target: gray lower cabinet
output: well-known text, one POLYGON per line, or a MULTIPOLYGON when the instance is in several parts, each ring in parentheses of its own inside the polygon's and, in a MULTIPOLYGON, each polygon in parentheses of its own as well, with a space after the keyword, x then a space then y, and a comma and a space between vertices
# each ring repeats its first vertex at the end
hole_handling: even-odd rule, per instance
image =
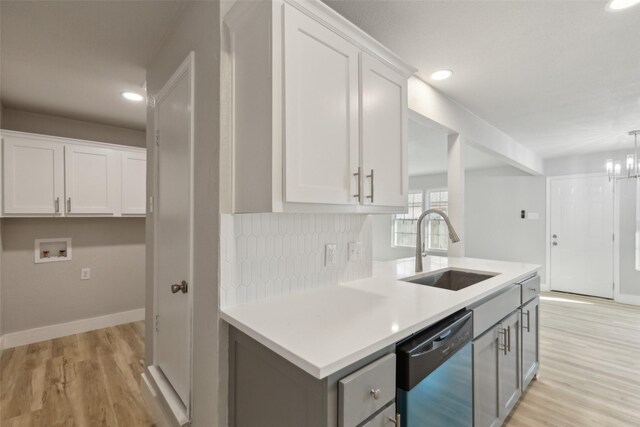
POLYGON ((323 379, 317 379, 237 329, 230 327, 229 334, 229 425, 233 427, 369 427, 390 426, 394 424, 396 407, 395 402, 395 344, 383 349, 323 379))
POLYGON ((362 427, 387 427, 399 425, 398 424, 396 412, 396 405, 392 404, 381 412, 371 420, 362 425, 362 427))
POLYGON ((499 408, 499 374, 501 334, 501 327, 496 324, 473 342, 473 366, 474 388, 474 426, 491 427, 499 426, 501 424, 499 408))
POLYGON ((520 310, 517 310, 488 330, 473 342, 474 401, 474 427, 489 427, 500 426, 516 403, 521 395, 520 326, 520 310))
POLYGON ((540 298, 536 297, 522 307, 522 382, 522 392, 526 389, 537 373, 539 368, 539 316, 540 298))
POLYGON ((522 392, 521 387, 521 353, 520 310, 517 310, 499 324, 501 329, 502 341, 501 348, 499 352, 498 374, 499 380, 499 408, 501 420, 505 420, 508 415, 520 398, 522 392))

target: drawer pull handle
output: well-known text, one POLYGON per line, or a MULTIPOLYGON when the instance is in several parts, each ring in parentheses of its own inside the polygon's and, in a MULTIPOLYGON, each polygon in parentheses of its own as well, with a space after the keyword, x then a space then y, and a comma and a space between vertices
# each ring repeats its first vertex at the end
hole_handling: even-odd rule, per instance
POLYGON ((381 394, 381 390, 379 389, 372 389, 371 388, 370 393, 376 401, 377 400, 380 398, 381 394))

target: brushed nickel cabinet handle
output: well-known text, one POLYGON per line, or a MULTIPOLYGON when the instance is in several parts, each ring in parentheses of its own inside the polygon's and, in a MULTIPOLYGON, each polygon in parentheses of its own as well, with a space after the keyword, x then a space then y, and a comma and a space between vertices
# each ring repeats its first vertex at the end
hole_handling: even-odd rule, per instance
MULTIPOLYGON (((523 317, 525 314, 527 317, 527 321, 526 328, 527 332, 530 332, 530 310, 526 310, 528 311, 522 313, 523 317)), ((522 328, 525 329, 525 328, 524 324, 522 328)))
POLYGON ((507 330, 503 328, 499 328, 501 329, 498 332, 499 336, 498 337, 498 350, 503 352, 504 355, 507 355, 508 350, 507 339, 507 330), (500 344, 500 336, 502 336, 503 340, 503 344, 500 344))
POLYGON ((55 209, 55 213, 59 213, 60 205, 59 206, 60 198, 58 197, 56 197, 54 204, 55 209))
POLYGON ((352 175, 357 177, 357 193, 352 196, 357 199, 359 203, 362 203, 361 184, 361 178, 362 174, 361 171, 361 167, 358 167, 358 171, 352 175))
POLYGON ((368 197, 371 201, 371 203, 374 203, 374 171, 372 168, 371 171, 370 175, 366 175, 366 178, 370 178, 370 188, 371 192, 370 196, 366 196, 367 199, 368 197))
POLYGON ((71 213, 71 198, 70 196, 67 200, 67 213, 71 213))
POLYGON ((371 388, 370 393, 376 401, 377 400, 380 398, 381 394, 381 390, 379 389, 372 389, 371 388))
POLYGON ((509 325, 507 328, 507 336, 508 338, 506 343, 507 343, 508 352, 511 352, 511 328, 509 325))

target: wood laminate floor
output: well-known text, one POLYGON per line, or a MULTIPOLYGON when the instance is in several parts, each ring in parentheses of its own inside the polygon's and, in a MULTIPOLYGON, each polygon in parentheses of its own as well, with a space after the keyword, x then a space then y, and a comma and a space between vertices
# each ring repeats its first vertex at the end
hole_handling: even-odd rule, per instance
POLYGON ((605 300, 560 293, 543 293, 541 304, 541 366, 538 380, 533 382, 505 425, 511 427, 552 426, 600 426, 605 427, 640 426, 640 308, 615 303, 605 300))
POLYGON ((153 426, 152 422, 144 406, 139 387, 140 375, 143 368, 144 340, 144 322, 137 322, 4 350, 0 359, 0 427, 114 426, 120 427, 153 426))

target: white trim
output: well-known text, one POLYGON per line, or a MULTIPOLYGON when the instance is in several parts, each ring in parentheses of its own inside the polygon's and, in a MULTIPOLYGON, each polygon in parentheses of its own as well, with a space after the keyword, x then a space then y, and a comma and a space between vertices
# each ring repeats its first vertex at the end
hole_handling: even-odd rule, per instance
POLYGON ((174 389, 171 384, 166 378, 160 369, 156 365, 147 366, 149 376, 144 379, 149 382, 148 386, 151 386, 157 392, 155 397, 157 405, 159 404, 165 416, 165 421, 168 417, 170 423, 181 427, 190 425, 190 421, 188 416, 187 409, 174 389))
POLYGON ((623 294, 617 293, 614 296, 614 301, 618 303, 632 305, 640 306, 640 295, 623 294))
POLYGON ((614 237, 613 259, 614 265, 613 280, 614 284, 613 297, 614 301, 621 302, 620 287, 620 213, 620 206, 619 187, 617 181, 613 179, 613 184, 614 210, 613 214, 614 223, 613 227, 614 237))
POLYGON ((142 397, 146 407, 154 422, 159 427, 174 427, 178 425, 176 422, 172 421, 170 417, 166 413, 159 399, 159 393, 152 383, 153 381, 149 379, 146 373, 141 374, 140 388, 142 397))
POLYGON ((541 291, 546 292, 547 292, 551 291, 550 286, 546 283, 541 283, 540 286, 541 291))
POLYGON ((41 134, 16 131, 6 130, 0 130, 0 136, 10 136, 16 138, 23 138, 31 140, 42 140, 48 142, 54 141, 64 144, 68 144, 88 146, 99 148, 113 149, 136 152, 146 152, 146 148, 95 141, 89 140, 83 140, 72 138, 63 137, 41 134))
POLYGON ((40 327, 21 331, 4 334, 1 338, 2 347, 0 349, 6 349, 62 337, 118 325, 123 324, 140 321, 145 319, 145 308, 136 309, 90 318, 82 319, 69 322, 40 327))

